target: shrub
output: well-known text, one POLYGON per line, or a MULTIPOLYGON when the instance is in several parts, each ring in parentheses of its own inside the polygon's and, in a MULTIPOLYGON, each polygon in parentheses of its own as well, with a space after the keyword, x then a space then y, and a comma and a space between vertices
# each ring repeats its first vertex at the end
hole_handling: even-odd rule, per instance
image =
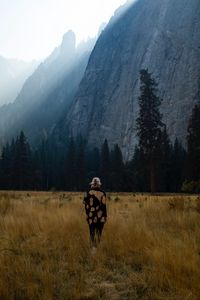
POLYGON ((183 182, 181 189, 182 192, 187 193, 199 193, 200 191, 200 180, 198 181, 189 181, 187 180, 183 182))

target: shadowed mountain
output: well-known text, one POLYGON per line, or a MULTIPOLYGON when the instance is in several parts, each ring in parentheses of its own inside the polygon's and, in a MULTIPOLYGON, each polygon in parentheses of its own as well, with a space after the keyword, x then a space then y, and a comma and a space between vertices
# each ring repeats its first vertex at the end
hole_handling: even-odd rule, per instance
POLYGON ((188 119, 192 109, 197 100, 200 89, 200 0, 139 0, 133 4, 122 14, 118 13, 117 17, 113 17, 108 25, 100 36, 90 57, 88 65, 78 91, 64 122, 63 131, 70 129, 74 135, 81 134, 86 137, 90 145, 100 145, 106 137, 111 145, 118 143, 122 149, 125 159, 130 159, 132 155, 137 142, 135 126, 138 113, 139 75, 140 69, 148 68, 158 83, 159 94, 163 98, 162 107, 163 116, 171 139, 174 140, 176 136, 185 143, 188 119))
POLYGON ((61 46, 55 49, 51 55, 42 63, 38 67, 36 71, 32 75, 25 83, 14 103, 6 105, 0 108, 0 134, 2 142, 3 143, 14 136, 18 134, 20 130, 24 130, 29 139, 32 144, 36 144, 42 139, 47 138, 56 124, 67 110, 72 100, 84 73, 88 60, 90 54, 95 42, 95 39, 91 39, 86 42, 81 44, 77 49, 75 46, 75 35, 71 30, 64 35, 61 46))

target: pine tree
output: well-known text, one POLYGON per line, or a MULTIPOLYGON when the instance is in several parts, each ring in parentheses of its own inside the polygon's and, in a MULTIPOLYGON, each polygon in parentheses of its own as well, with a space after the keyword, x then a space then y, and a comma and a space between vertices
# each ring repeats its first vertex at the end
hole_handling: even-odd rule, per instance
POLYGON ((65 172, 66 180, 66 186, 67 190, 76 190, 76 173, 77 175, 76 168, 76 145, 74 140, 73 137, 71 137, 69 143, 67 151, 66 160, 66 174, 65 172))
POLYGON ((100 173, 102 178, 103 184, 106 189, 108 189, 110 188, 109 184, 110 185, 109 177, 110 171, 110 152, 107 140, 106 138, 103 144, 101 149, 100 166, 100 173))
POLYGON ((150 188, 151 192, 155 192, 157 188, 156 177, 157 166, 161 155, 162 127, 163 127, 162 116, 159 110, 161 103, 161 99, 157 95, 157 84, 153 78, 152 80, 151 74, 146 70, 144 69, 140 71, 140 82, 141 80, 139 103, 139 116, 136 121, 137 125, 137 134, 139 138, 139 148, 144 154, 146 158, 148 164, 150 181, 150 188))
POLYGON ((173 174, 172 173, 172 162, 173 148, 168 135, 167 131, 166 126, 164 126, 164 130, 162 132, 161 147, 161 151, 160 164, 158 165, 159 183, 159 191, 165 192, 169 192, 172 191, 171 188, 171 183, 173 174))
POLYGON ((188 150, 187 163, 187 176, 189 180, 197 181, 200 180, 200 102, 196 104, 192 111, 191 117, 190 117, 188 126, 187 145, 188 150))
POLYGON ((13 173, 14 177, 13 180, 13 184, 14 188, 22 190, 26 189, 30 189, 32 186, 32 173, 33 175, 31 164, 31 150, 23 131, 21 131, 20 136, 16 138, 15 149, 13 164, 13 173))
POLYGON ((45 186, 43 184, 43 177, 41 164, 41 144, 39 148, 34 151, 32 160, 33 162, 33 168, 34 166, 33 175, 33 183, 34 181, 33 188, 36 190, 45 190, 45 186))
POLYGON ((118 145, 119 144, 116 144, 110 154, 110 189, 116 191, 122 191, 123 189, 123 173, 124 169, 123 158, 121 150, 118 145))
POLYGON ((85 143, 82 137, 80 136, 77 142, 77 147, 76 168, 77 188, 79 191, 84 189, 85 188, 86 176, 86 165, 85 148, 85 143))
POLYGON ((13 137, 10 147, 9 145, 10 158, 9 160, 10 176, 10 189, 13 189, 15 181, 15 170, 14 166, 15 162, 16 144, 16 142, 13 137))
POLYGON ((10 145, 7 143, 5 147, 3 147, 0 163, 0 185, 1 189, 10 189, 11 185, 11 160, 10 145))
POLYGON ((129 182, 129 186, 132 188, 129 187, 129 191, 142 192, 144 192, 148 190, 148 171, 146 157, 143 152, 138 146, 136 146, 134 152, 133 158, 132 159, 127 165, 127 173, 131 175, 131 179, 129 175, 129 177, 127 181, 129 182))
POLYGON ((86 155, 87 159, 87 169, 90 180, 91 178, 92 177, 99 177, 100 175, 100 152, 98 148, 96 147, 92 149, 93 150, 87 149, 86 155))
POLYGON ((173 146, 172 152, 172 156, 171 173, 172 175, 170 179, 171 189, 171 191, 176 192, 180 192, 181 190, 181 186, 183 182, 183 177, 184 173, 186 156, 186 152, 182 145, 180 141, 176 138, 176 139, 173 146))

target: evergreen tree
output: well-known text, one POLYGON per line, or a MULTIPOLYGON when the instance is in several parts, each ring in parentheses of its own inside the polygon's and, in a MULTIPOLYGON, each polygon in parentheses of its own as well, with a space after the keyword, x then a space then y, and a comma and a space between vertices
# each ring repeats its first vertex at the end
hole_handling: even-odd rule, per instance
POLYGON ((25 189, 30 189, 32 186, 32 175, 31 158, 31 154, 30 147, 25 136, 23 131, 21 131, 20 135, 16 140, 15 146, 15 150, 13 164, 13 176, 14 174, 13 181, 13 187, 16 189, 24 190, 25 189))
POLYGON ((77 188, 79 191, 84 189, 85 188, 86 178, 86 164, 85 147, 85 143, 82 137, 79 137, 78 142, 77 140, 77 145, 76 170, 77 176, 76 174, 77 182, 77 188))
POLYGON ((34 173, 34 182, 35 188, 40 189, 47 191, 51 188, 52 181, 51 178, 52 174, 51 173, 53 168, 51 167, 52 163, 52 155, 50 155, 51 149, 51 147, 48 142, 43 140, 39 146, 35 151, 33 155, 34 173))
POLYGON ((96 147, 92 149, 93 150, 87 149, 86 155, 87 159, 87 170, 88 174, 87 177, 87 181, 91 180, 91 178, 95 177, 99 177, 100 175, 100 152, 98 148, 96 147))
POLYGON ((148 189, 148 173, 147 162, 146 157, 143 152, 142 149, 137 146, 135 148, 133 157, 131 161, 127 164, 126 173, 129 174, 128 180, 125 181, 129 182, 129 184, 128 191, 143 192, 147 191, 148 189), (131 181, 130 177, 131 175, 132 179, 131 181))
POLYGON ((13 137, 11 144, 10 146, 9 144, 9 149, 10 157, 9 161, 10 177, 10 189, 14 189, 13 188, 15 181, 15 171, 14 167, 15 161, 16 145, 16 142, 13 137))
POLYGON ((10 189, 11 187, 11 160, 10 145, 7 143, 5 147, 3 147, 0 164, 0 185, 1 189, 10 189))
POLYGON ((44 141, 43 141, 40 148, 40 163, 39 161, 42 177, 42 186, 44 190, 49 190, 49 171, 49 161, 48 150, 47 143, 44 141))
POLYGON ((156 175, 157 167, 161 154, 162 129, 163 125, 162 120, 162 116, 159 110, 161 103, 161 99, 157 95, 157 84, 148 71, 144 69, 140 71, 140 82, 141 80, 139 103, 139 116, 137 119, 137 134, 139 138, 139 148, 144 154, 146 158, 148 164, 150 181, 150 188, 151 192, 155 192, 157 188, 156 175))
POLYGON ((172 170, 172 162, 173 148, 171 142, 170 142, 166 127, 167 126, 164 126, 164 130, 162 131, 161 148, 161 152, 160 163, 158 166, 158 170, 159 178, 158 187, 159 191, 164 192, 168 192, 172 191, 171 188, 171 181, 173 180, 172 175, 173 177, 172 170))
POLYGON ((179 192, 181 191, 181 187, 183 180, 185 165, 186 156, 186 152, 182 145, 177 138, 176 139, 173 146, 172 153, 172 157, 171 172, 172 176, 170 177, 171 191, 175 192, 179 192))
POLYGON ((94 177, 99 177, 101 176, 100 171, 100 153, 99 148, 95 147, 92 149, 91 149, 88 147, 87 146, 85 155, 86 159, 86 174, 87 172, 86 179, 86 186, 88 186, 88 183, 92 181, 90 180, 94 177))
POLYGON ((116 144, 110 154, 110 173, 109 178, 110 176, 110 189, 116 191, 122 191, 124 187, 123 186, 123 173, 124 169, 123 158, 121 150, 118 145, 119 144, 116 144))
POLYGON ((58 148, 56 144, 53 140, 49 139, 47 142, 47 156, 48 168, 49 188, 54 190, 58 188, 60 184, 60 171, 59 166, 60 166, 59 162, 60 158, 60 154, 58 148))
POLYGON ((41 154, 40 150, 42 149, 40 147, 34 151, 32 158, 34 168, 33 173, 33 183, 34 181, 33 188, 36 190, 45 190, 45 186, 43 184, 43 177, 41 163, 41 154))
POLYGON ((110 187, 109 174, 110 176, 110 153, 108 143, 106 138, 103 144, 101 149, 100 166, 100 172, 104 187, 107 189, 111 188, 110 187))
POLYGON ((187 143, 188 152, 187 161, 187 179, 191 180, 196 181, 200 180, 200 101, 193 109, 191 116, 189 120, 188 128, 187 143))
POLYGON ((76 146, 73 137, 71 137, 69 143, 67 151, 66 160, 66 171, 65 175, 66 179, 66 186, 67 190, 76 190, 76 184, 77 180, 76 176, 77 172, 76 167, 76 146))

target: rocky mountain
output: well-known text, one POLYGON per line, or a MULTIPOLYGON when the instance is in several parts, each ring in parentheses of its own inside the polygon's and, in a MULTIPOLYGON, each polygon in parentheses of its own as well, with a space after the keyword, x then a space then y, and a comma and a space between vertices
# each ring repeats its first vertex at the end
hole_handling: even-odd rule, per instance
POLYGON ((20 60, 12 59, 7 59, 1 56, 0 57, 0 106, 4 104, 7 104, 13 102, 17 96, 27 78, 34 72, 38 65, 38 61, 26 62, 20 60))
POLYGON ((138 113, 139 75, 140 69, 147 68, 158 83, 159 94, 163 98, 162 107, 163 116, 171 139, 174 140, 176 136, 185 143, 188 119, 195 102, 197 101, 200 89, 200 0, 138 0, 126 9, 121 10, 111 19, 109 24, 101 34, 90 57, 89 62, 75 98, 66 116, 63 130, 70 129, 75 135, 80 133, 88 139, 88 143, 92 145, 100 145, 106 137, 111 145, 118 143, 122 149, 125 159, 130 159, 132 155, 137 142, 135 124, 138 113))
POLYGON ((14 103, 8 104, 0 108, 0 136, 2 144, 18 134, 20 130, 24 130, 26 135, 29 137, 29 141, 34 144, 49 136, 56 124, 66 112, 71 102, 85 71, 90 54, 95 42, 95 39, 91 39, 76 48, 75 43, 75 35, 71 30, 65 34, 61 45, 55 49, 49 57, 42 63, 38 67, 32 75, 25 83, 14 103))

